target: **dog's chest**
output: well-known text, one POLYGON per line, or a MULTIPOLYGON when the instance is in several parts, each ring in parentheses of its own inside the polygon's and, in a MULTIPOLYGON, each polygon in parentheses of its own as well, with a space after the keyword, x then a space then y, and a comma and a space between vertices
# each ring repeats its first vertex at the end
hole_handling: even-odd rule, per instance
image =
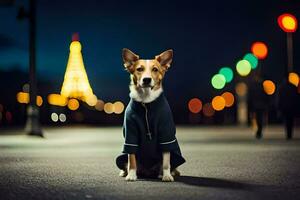
POLYGON ((160 136, 165 132, 160 131, 160 127, 162 127, 172 123, 164 123, 167 122, 173 122, 171 112, 168 104, 164 96, 160 96, 158 99, 153 102, 149 103, 144 103, 133 101, 133 100, 129 103, 125 114, 127 119, 133 120, 133 124, 138 132, 140 139, 146 143, 156 139, 160 136))
POLYGON ((160 125, 160 120, 159 120, 161 116, 160 114, 161 110, 156 107, 148 105, 144 103, 140 103, 139 109, 135 109, 133 115, 135 115, 135 118, 137 123, 136 124, 138 127, 140 135, 140 137, 144 138, 145 136, 146 141, 156 140, 155 139, 158 135, 158 129, 160 125))

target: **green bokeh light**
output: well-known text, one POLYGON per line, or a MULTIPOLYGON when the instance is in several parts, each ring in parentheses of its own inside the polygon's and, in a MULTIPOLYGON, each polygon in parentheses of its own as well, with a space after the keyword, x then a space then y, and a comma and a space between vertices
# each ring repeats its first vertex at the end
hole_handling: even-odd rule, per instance
POLYGON ((252 69, 255 69, 256 68, 258 64, 258 60, 256 56, 254 54, 250 53, 249 53, 245 55, 243 59, 248 61, 250 64, 252 69))
POLYGON ((233 72, 231 68, 227 67, 222 67, 219 72, 219 74, 222 74, 225 78, 227 83, 231 82, 233 78, 233 72))
POLYGON ((221 74, 217 74, 213 76, 211 80, 211 82, 212 86, 216 89, 221 89, 225 86, 226 82, 225 76, 221 74))
POLYGON ((250 73, 251 69, 251 65, 249 61, 245 60, 241 60, 237 63, 236 68, 237 72, 242 76, 246 76, 250 73))

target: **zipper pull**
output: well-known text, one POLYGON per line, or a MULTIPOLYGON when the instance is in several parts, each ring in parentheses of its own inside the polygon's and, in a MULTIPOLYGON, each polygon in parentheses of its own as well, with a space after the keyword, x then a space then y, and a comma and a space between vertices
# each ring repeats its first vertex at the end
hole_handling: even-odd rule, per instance
POLYGON ((148 139, 151 140, 152 140, 152 137, 150 131, 148 134, 147 132, 148 139))
POLYGON ((147 107, 145 103, 142 103, 142 104, 145 109, 145 118, 147 130, 147 133, 146 134, 149 140, 152 140, 152 136, 150 130, 148 118, 148 111, 147 107))

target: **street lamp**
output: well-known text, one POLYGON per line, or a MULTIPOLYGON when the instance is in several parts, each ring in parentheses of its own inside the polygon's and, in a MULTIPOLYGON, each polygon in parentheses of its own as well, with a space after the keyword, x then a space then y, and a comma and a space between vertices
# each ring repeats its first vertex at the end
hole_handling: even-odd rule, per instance
POLYGON ((287 74, 293 70, 293 44, 292 33, 296 31, 298 26, 296 17, 291 14, 287 13, 284 13, 278 17, 277 21, 280 27, 283 31, 287 33, 287 55, 288 59, 286 73, 287 74))
POLYGON ((27 109, 27 120, 25 130, 29 135, 43 137, 43 135, 40 124, 39 119, 39 109, 37 105, 36 106, 37 92, 36 67, 36 12, 36 0, 30 0, 29 3, 29 12, 24 11, 26 10, 22 6, 19 10, 18 17, 20 19, 28 18, 29 20, 29 86, 30 84, 29 95, 30 99, 28 108, 27 109))

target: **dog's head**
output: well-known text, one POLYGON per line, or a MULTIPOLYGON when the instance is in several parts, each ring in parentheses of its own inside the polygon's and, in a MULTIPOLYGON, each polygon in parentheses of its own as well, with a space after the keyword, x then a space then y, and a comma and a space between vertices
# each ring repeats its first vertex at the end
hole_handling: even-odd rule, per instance
POLYGON ((161 86, 161 82, 172 61, 173 56, 173 52, 174 51, 170 50, 165 51, 159 55, 155 56, 155 58, 153 59, 140 59, 139 56, 134 53, 128 49, 124 48, 122 52, 122 54, 124 65, 126 69, 132 76, 133 83, 138 87, 147 88, 147 87, 154 88, 158 88, 161 86))

